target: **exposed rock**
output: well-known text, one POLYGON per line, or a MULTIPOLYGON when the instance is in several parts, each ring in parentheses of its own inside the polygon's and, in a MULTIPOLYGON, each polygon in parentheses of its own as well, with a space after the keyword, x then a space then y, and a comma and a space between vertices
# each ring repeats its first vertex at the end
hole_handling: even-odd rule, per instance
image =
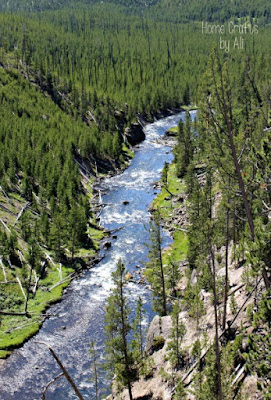
POLYGON ((129 203, 130 202, 126 200, 122 202, 124 206, 125 205, 128 205, 129 203))
POLYGON ((169 147, 175 147, 176 143, 176 139, 174 137, 170 137, 164 136, 162 137, 160 137, 155 140, 156 142, 156 143, 169 147))
POLYGON ((174 197, 173 202, 174 203, 183 203, 184 201, 185 200, 183 195, 180 195, 182 196, 174 197))
POLYGON ((192 274, 191 272, 190 285, 193 286, 197 283, 197 273, 196 269, 193 269, 192 274))
POLYGON ((220 277, 224 277, 226 272, 225 273, 225 268, 221 268, 217 273, 217 276, 220 277))
POLYGON ((208 291, 207 293, 204 289, 201 289, 200 293, 200 297, 203 301, 204 302, 204 306, 205 306, 210 303, 211 295, 208 291))
POLYGON ((154 341, 155 337, 157 337, 161 336, 165 339, 168 339, 170 335, 171 325, 172 327, 172 321, 170 316, 160 317, 157 314, 152 321, 148 331, 145 349, 147 353, 152 354, 153 352, 154 341))
POLYGON ((124 132, 124 137, 127 141, 127 142, 133 146, 145 140, 145 134, 143 130, 143 129, 139 123, 133 123, 129 126, 131 127, 127 127, 124 132))
POLYGON ((178 293, 182 296, 183 296, 185 291, 187 287, 188 280, 185 276, 181 278, 176 287, 176 289, 177 293, 178 293))
POLYGON ((129 272, 127 272, 125 276, 125 280, 128 281, 133 281, 134 279, 133 275, 129 272))
POLYGON ((243 383, 242 392, 243 398, 244 398, 248 400, 262 400, 264 399, 264 395, 261 393, 259 391, 257 387, 257 376, 255 375, 251 375, 246 377, 243 383))
POLYGON ((176 131, 178 130, 170 129, 166 131, 165 134, 166 137, 176 137, 178 132, 176 131))
POLYGON ((109 249, 111 246, 111 242, 109 241, 107 241, 103 243, 103 248, 105 249, 109 249))

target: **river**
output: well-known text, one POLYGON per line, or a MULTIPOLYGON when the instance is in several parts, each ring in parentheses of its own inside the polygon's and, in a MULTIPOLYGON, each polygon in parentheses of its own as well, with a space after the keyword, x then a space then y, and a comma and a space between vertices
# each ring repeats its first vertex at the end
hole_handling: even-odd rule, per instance
MULTIPOLYGON (((154 182, 160 178, 161 171, 165 162, 171 162, 173 158, 171 148, 156 142, 158 138, 164 135, 165 131, 178 123, 179 119, 185 117, 184 113, 159 120, 145 127, 146 140, 139 145, 135 152, 135 156, 130 165, 122 174, 103 180, 101 184, 103 195, 103 202, 107 204, 101 215, 101 224, 109 230, 124 227, 116 233, 117 238, 112 240, 112 247, 106 251, 104 259, 92 269, 87 271, 79 278, 73 281, 65 293, 61 302, 50 308, 49 312, 51 316, 45 321, 38 334, 10 356, 0 371, 0 400, 41 400, 43 389, 49 381, 61 372, 57 364, 45 346, 39 345, 34 341, 43 341, 51 345, 75 381, 84 398, 91 400, 95 398, 95 393, 89 353, 89 345, 91 340, 95 340, 98 351, 99 362, 102 363, 104 358, 104 319, 106 300, 112 287, 111 274, 115 268, 117 260, 121 258, 130 272, 135 275, 139 265, 145 262, 147 258, 147 252, 148 232, 146 228, 150 217, 148 209, 155 196, 154 182), (130 202, 124 206, 123 201, 130 202)), ((133 310, 138 296, 142 297, 146 311, 145 326, 147 327, 153 316, 151 309, 151 297, 149 289, 144 285, 129 282, 128 289, 130 305, 133 310)), ((46 399, 51 400, 77 399, 66 380, 62 377, 55 383, 51 385, 46 394, 46 399)), ((105 373, 100 371, 100 388, 106 395, 110 384, 107 379, 105 373)), ((165 244, 171 239, 165 237, 165 244)))

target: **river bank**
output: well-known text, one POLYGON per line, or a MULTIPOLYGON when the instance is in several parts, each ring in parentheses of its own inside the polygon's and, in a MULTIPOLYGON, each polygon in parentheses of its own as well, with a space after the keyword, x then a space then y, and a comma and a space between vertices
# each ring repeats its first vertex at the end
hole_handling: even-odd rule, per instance
MULTIPOLYGON (((130 164, 137 146, 145 137, 142 127, 138 124, 129 130, 129 135, 126 129, 123 133, 124 137, 128 144, 123 146, 123 153, 122 162, 119 166, 97 160, 95 164, 91 165, 90 162, 79 157, 75 159, 82 176, 82 184, 85 191, 85 195, 90 201, 93 217, 89 222, 88 235, 92 243, 92 250, 83 249, 79 249, 72 264, 77 264, 76 268, 64 264, 60 265, 53 261, 53 255, 48 253, 47 257, 51 267, 48 271, 46 279, 40 279, 37 288, 37 293, 30 302, 30 311, 31 319, 29 320, 28 316, 12 317, 3 317, 0 333, 0 359, 6 359, 14 349, 21 347, 24 343, 36 334, 44 321, 48 316, 47 309, 55 303, 61 301, 63 292, 70 284, 84 269, 91 268, 99 261, 100 242, 107 237, 109 233, 100 226, 99 216, 102 210, 103 204, 99 204, 100 200, 100 195, 99 190, 95 191, 95 187, 98 187, 103 179, 121 174, 130 164), (92 174, 96 167, 96 177, 92 174), (42 293, 40 293, 39 286, 43 288, 42 293), (134 147, 130 147, 133 143, 134 147), (34 318, 36 322, 32 322, 34 318)), ((180 109, 172 108, 153 113, 152 119, 163 117, 176 114, 180 109)), ((11 210, 14 215, 18 213, 23 204, 19 200, 17 209, 11 210)), ((149 122, 141 117, 141 125, 144 126, 149 122)))
MULTIPOLYGON (((34 274, 35 281, 28 300, 27 309, 27 313, 23 314, 22 309, 24 305, 25 294, 23 288, 15 283, 13 270, 10 272, 2 268, 1 272, 2 283, 6 281, 11 281, 12 285, 12 292, 9 296, 14 296, 16 293, 19 300, 11 311, 22 315, 1 315, 0 340, 0 359, 5 359, 10 356, 13 350, 20 347, 38 332, 44 321, 48 318, 50 314, 48 310, 51 306, 61 301, 64 290, 70 285, 70 283, 80 275, 84 269, 92 268, 101 258, 99 255, 100 241, 108 234, 99 227, 94 217, 89 220, 88 235, 91 241, 91 249, 81 248, 76 251, 73 258, 67 257, 66 262, 59 263, 54 260, 54 255, 47 248, 39 247, 46 258, 44 265, 44 272, 43 276, 39 278, 34 274), (2 276, 3 272, 6 273, 2 276)), ((11 211, 16 217, 23 203, 23 199, 13 197, 8 207, 13 207, 11 211)), ((84 185, 87 197, 91 199, 94 197, 89 185, 84 185)), ((17 279, 21 278, 21 270, 17 267, 16 269, 17 279)), ((12 226, 13 222, 10 216, 8 222, 12 226)), ((23 249, 25 244, 22 240, 20 244, 23 249)))
MULTIPOLYGON (((79 279, 72 281, 70 286, 65 289, 62 301, 50 308, 50 317, 46 319, 37 335, 31 339, 19 350, 15 350, 5 363, 5 367, 0 370, 0 377, 3 384, 0 388, 0 397, 6 400, 27 400, 39 397, 43 387, 58 374, 57 366, 46 349, 37 345, 35 341, 44 341, 51 345, 69 371, 85 397, 90 398, 95 395, 94 387, 91 380, 89 350, 89 343, 92 338, 96 343, 98 351, 98 362, 103 363, 104 333, 104 312, 107 298, 112 286, 111 273, 115 268, 117 260, 121 257, 130 273, 136 276, 138 270, 142 269, 147 259, 147 249, 148 233, 144 226, 148 225, 150 214, 148 210, 157 192, 153 187, 155 182, 159 179, 165 161, 170 163, 173 157, 170 148, 158 143, 158 139, 172 126, 177 124, 182 113, 156 122, 145 127, 146 140, 135 149, 135 155, 129 167, 122 173, 113 177, 102 179, 101 188, 102 202, 107 205, 103 209, 100 216, 100 225, 110 231, 121 228, 112 239, 110 248, 103 252, 105 256, 102 261, 89 271, 84 271, 79 279)), ((145 304, 146 312, 145 327, 150 321, 154 315, 151 309, 151 293, 146 285, 129 282, 128 288, 130 305, 133 310, 140 294, 145 304)), ((48 398, 60 400, 65 399, 71 395, 69 386, 65 381, 61 381, 61 388, 53 384, 48 393, 48 398)), ((107 393, 110 385, 104 373, 100 373, 101 386, 107 388, 107 393)), ((170 243, 169 237, 165 240, 170 243)))
MULTIPOLYGON (((134 382, 132 386, 133 399, 157 399, 166 400, 179 399, 176 390, 177 386, 182 387, 184 399, 193 400, 197 399, 198 379, 203 379, 203 369, 208 363, 212 353, 215 336, 215 324, 214 309, 212 293, 203 289, 197 289, 199 284, 199 277, 189 266, 187 259, 188 242, 187 233, 189 226, 188 212, 189 202, 183 181, 176 176, 176 166, 174 162, 169 165, 168 172, 168 186, 163 188, 154 200, 150 208, 151 213, 159 207, 162 218, 163 227, 171 232, 173 241, 163 254, 163 264, 165 269, 170 262, 178 266, 180 277, 175 287, 175 291, 179 298, 180 309, 179 318, 185 326, 185 333, 180 341, 183 363, 180 368, 172 368, 169 356, 169 348, 172 343, 174 323, 171 315, 161 317, 157 315, 153 318, 146 336, 145 357, 149 366, 148 373, 140 376, 138 381, 134 382), (195 354, 195 343, 201 344, 197 358, 195 354), (197 299, 195 305, 191 306, 193 298, 197 299)), ((234 255, 236 250, 232 242, 229 246, 229 267, 228 271, 229 289, 227 311, 227 328, 223 329, 221 323, 223 304, 221 296, 218 306, 219 320, 218 333, 222 348, 221 362, 224 368, 231 362, 228 357, 236 357, 236 364, 229 376, 224 380, 225 387, 231 385, 231 390, 243 398, 251 400, 264 398, 259 390, 258 377, 246 368, 247 354, 251 338, 255 335, 264 341, 265 334, 252 320, 254 299, 252 295, 251 286, 246 286, 246 268, 241 259, 237 260, 234 255)), ((219 261, 225 259, 225 247, 222 246, 217 252, 215 263, 217 277, 221 283, 225 278, 225 270, 219 261)), ((108 400, 118 399, 129 400, 127 388, 120 392, 115 386, 108 400)), ((218 208, 221 197, 218 186, 214 191, 214 210, 218 208)), ((264 284, 260 280, 257 285, 258 297, 264 292, 264 284)), ((204 180, 201 175, 198 182, 204 187, 204 180)), ((163 186, 161 180, 155 187, 163 186)))

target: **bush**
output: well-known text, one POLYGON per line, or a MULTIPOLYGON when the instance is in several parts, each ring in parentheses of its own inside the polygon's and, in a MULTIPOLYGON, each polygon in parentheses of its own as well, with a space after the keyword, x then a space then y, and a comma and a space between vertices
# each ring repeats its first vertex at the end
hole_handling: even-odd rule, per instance
POLYGON ((165 341, 164 337, 160 336, 155 336, 157 337, 154 337, 153 341, 152 350, 153 352, 158 351, 164 347, 165 341))

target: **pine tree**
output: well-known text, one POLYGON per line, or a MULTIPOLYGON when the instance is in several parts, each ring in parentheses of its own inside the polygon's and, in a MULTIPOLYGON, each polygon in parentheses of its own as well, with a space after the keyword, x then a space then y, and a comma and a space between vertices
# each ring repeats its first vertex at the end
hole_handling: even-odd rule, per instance
POLYGON ((54 219, 52 225, 51 225, 49 242, 51 247, 55 253, 57 261, 61 261, 63 257, 65 252, 66 238, 66 224, 65 222, 60 215, 57 215, 54 219))
POLYGON ((145 312, 145 310, 143 307, 143 302, 141 297, 139 297, 137 303, 135 319, 134 319, 132 328, 134 333, 133 337, 134 337, 132 344, 134 351, 134 358, 139 362, 141 362, 143 358, 143 345, 144 335, 143 320, 145 312))
POLYGON ((178 125, 178 134, 177 138, 178 142, 174 150, 176 164, 177 166, 177 175, 183 178, 186 173, 188 167, 191 162, 193 157, 194 147, 194 142, 193 133, 191 121, 191 117, 189 112, 186 112, 186 118, 184 123, 181 119, 178 125))
POLYGON ((120 259, 117 264, 117 269, 112 275, 114 286, 108 299, 108 303, 106 309, 105 323, 106 337, 106 349, 109 361, 108 363, 109 369, 114 372, 117 381, 128 387, 129 397, 132 400, 132 382, 136 375, 134 364, 133 354, 131 346, 128 342, 128 336, 131 330, 131 326, 129 322, 129 317, 130 311, 124 291, 126 286, 125 277, 125 267, 120 259))
MULTIPOLYGON (((254 101, 255 105, 250 100, 250 111, 245 106, 241 119, 239 114, 233 87, 230 77, 227 62, 223 66, 217 52, 216 51, 210 56, 209 68, 206 73, 204 81, 203 90, 202 118, 205 122, 206 132, 211 132, 213 138, 212 143, 217 143, 213 147, 215 151, 210 153, 210 158, 223 177, 227 174, 235 181, 239 189, 250 234, 251 247, 254 247, 257 240, 257 234, 255 226, 255 218, 253 207, 253 199, 255 190, 251 188, 247 179, 247 174, 255 175, 255 169, 252 163, 248 163, 249 158, 247 149, 252 147, 248 144, 254 139, 256 127, 254 122, 261 117, 267 123, 265 115, 262 109, 262 99, 253 79, 248 71, 246 78, 250 81, 250 96, 254 101), (219 150, 221 157, 218 157, 219 150)), ((262 274, 267 290, 270 286, 270 281, 266 265, 262 262, 262 274)), ((248 84, 245 89, 248 90, 248 84)))
POLYGON ((152 286, 153 292, 153 309, 163 316, 167 315, 167 304, 166 283, 165 268, 163 264, 162 253, 162 237, 161 218, 159 208, 154 214, 153 221, 150 222, 150 233, 149 256, 150 261, 147 263, 146 274, 147 278, 152 286))
POLYGON ((171 314, 172 322, 172 327, 170 335, 170 340, 167 348, 168 358, 170 361, 173 369, 178 369, 182 367, 184 363, 183 352, 181 348, 182 340, 186 332, 185 326, 180 317, 180 308, 179 301, 175 301, 173 305, 171 314))

